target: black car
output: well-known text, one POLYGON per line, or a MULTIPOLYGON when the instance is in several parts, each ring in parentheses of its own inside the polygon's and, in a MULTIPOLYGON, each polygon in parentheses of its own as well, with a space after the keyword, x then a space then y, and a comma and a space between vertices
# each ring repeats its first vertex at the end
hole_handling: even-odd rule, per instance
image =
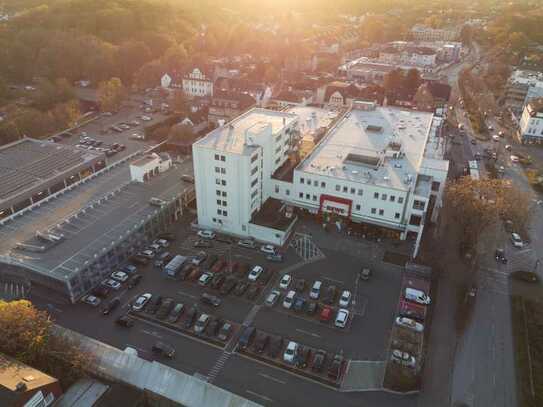
POLYGON ((93 289, 91 293, 95 296, 98 297, 103 298, 107 297, 110 291, 111 290, 107 287, 102 285, 99 285, 93 289))
POLYGON ((130 326, 131 328, 134 324, 134 319, 128 316, 129 315, 124 315, 122 316, 121 316, 115 321, 118 325, 129 328, 130 326))
POLYGON ((173 358, 175 354, 175 349, 170 345, 163 342, 156 342, 152 347, 152 352, 168 358, 173 358))
POLYGON ((295 299, 293 306, 293 309, 298 312, 302 312, 304 309, 305 303, 305 299, 301 296, 296 296, 295 299))
POLYGON ((120 300, 117 296, 116 298, 114 298, 106 304, 106 305, 102 310, 102 314, 105 315, 109 315, 111 312, 112 311, 120 305, 120 300))
POLYGON ((202 303, 210 305, 216 307, 220 306, 222 300, 218 297, 207 293, 203 293, 200 298, 200 300, 202 303))
POLYGON ((175 301, 171 298, 165 298, 162 302, 157 312, 156 313, 156 318, 162 320, 164 320, 169 314, 175 305, 175 301))
POLYGON ((283 337, 279 336, 271 336, 269 342, 268 351, 268 355, 273 358, 277 358, 281 351, 284 343, 284 341, 283 337))
POLYGON ((147 305, 146 310, 146 312, 150 314, 155 314, 159 308, 161 304, 163 299, 160 295, 156 297, 147 305))
POLYGON ((234 294, 238 296, 242 296, 245 292, 247 289, 248 285, 246 282, 242 281, 241 281, 237 283, 237 284, 234 291, 234 294))
POLYGON ((225 276, 222 274, 218 274, 213 277, 213 278, 210 285, 211 285, 211 288, 215 289, 219 289, 222 285, 225 280, 225 276))
POLYGON ((220 290, 220 292, 222 295, 226 295, 230 293, 234 288, 236 286, 237 280, 234 278, 230 276, 225 280, 220 290))
POLYGON ((314 355, 311 368, 312 370, 313 371, 318 373, 322 371, 326 361, 327 353, 323 350, 317 350, 314 355))
POLYGON ((205 330, 205 332, 208 336, 213 337, 217 336, 219 330, 222 325, 222 321, 218 318, 211 317, 211 319, 207 326, 205 330))
POLYGON ((507 262, 507 258, 505 257, 505 253, 503 249, 496 249, 495 254, 495 258, 497 262, 501 262, 502 264, 506 264, 507 262))
POLYGON ((247 292, 247 299, 254 300, 258 295, 260 291, 260 288, 256 285, 251 285, 247 292))
POLYGON ((245 327, 245 329, 242 333, 241 335, 238 343, 240 350, 243 350, 249 347, 256 334, 256 328, 251 326, 247 327, 245 327))
POLYGON ((270 340, 270 336, 267 334, 263 332, 258 332, 253 346, 256 353, 263 353, 263 352, 268 345, 270 340))
POLYGON ((307 303, 306 312, 309 315, 314 315, 317 313, 318 309, 318 305, 316 302, 312 301, 308 301, 307 303))
POLYGON ((192 306, 188 311, 183 325, 185 329, 189 329, 194 323, 196 319, 198 311, 197 307, 196 306, 192 306))
POLYGON ((132 288, 138 285, 140 282, 142 278, 142 275, 138 274, 136 274, 132 276, 128 282, 128 288, 132 288))

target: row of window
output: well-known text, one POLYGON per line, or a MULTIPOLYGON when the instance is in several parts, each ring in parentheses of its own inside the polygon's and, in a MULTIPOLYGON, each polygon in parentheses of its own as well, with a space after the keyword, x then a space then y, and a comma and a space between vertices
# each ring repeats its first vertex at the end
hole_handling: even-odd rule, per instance
MULTIPOLYGON (((387 199, 391 202, 396 202, 396 196, 392 195, 382 194, 377 193, 379 192, 375 192, 374 195, 374 199, 379 199, 379 198, 384 201, 388 200, 387 199)), ((401 204, 404 202, 404 197, 398 197, 397 201, 400 205, 401 204)))
POLYGON ((216 190, 216 195, 218 196, 227 197, 227 193, 226 191, 216 190))
POLYGON ((225 162, 226 157, 223 155, 215 154, 214 159, 218 161, 221 160, 219 161, 225 162))
POLYGON ((219 215, 226 216, 228 215, 227 210, 219 209, 217 209, 217 214, 219 215))
MULTIPOLYGON (((275 188, 275 193, 280 193, 280 189, 279 186, 276 185, 275 188)), ((288 197, 290 195, 290 191, 289 189, 285 189, 285 193, 288 197)))
POLYGON ((215 173, 226 174, 226 169, 222 167, 215 167, 215 173))
POLYGON ((220 199, 216 199, 218 200, 216 201, 218 206, 227 206, 227 201, 222 200, 222 202, 220 199))
POLYGON ((227 184, 226 180, 220 179, 221 178, 216 178, 216 185, 219 185, 226 186, 227 184))
MULTIPOLYGON (((385 216, 385 214, 384 209, 371 208, 371 214, 375 215, 376 214, 378 209, 378 215, 381 216, 385 216)), ((394 214, 394 218, 396 219, 400 219, 401 214, 397 212, 394 214)), ((358 208, 361 205, 357 205, 358 208)))

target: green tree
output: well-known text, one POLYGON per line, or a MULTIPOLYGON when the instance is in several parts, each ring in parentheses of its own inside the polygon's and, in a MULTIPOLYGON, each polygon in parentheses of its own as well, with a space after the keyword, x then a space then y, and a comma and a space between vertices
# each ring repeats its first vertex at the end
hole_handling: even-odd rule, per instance
POLYGON ((154 60, 143 65, 134 75, 134 84, 137 88, 142 89, 156 86, 160 83, 160 79, 165 72, 162 63, 158 60, 154 60))
POLYGON ((389 72, 385 75, 383 85, 387 96, 392 96, 392 97, 396 94, 397 90, 403 86, 404 78, 403 73, 401 69, 396 69, 389 72))
POLYGON ((418 69, 414 68, 408 70, 405 79, 404 84, 405 82, 405 88, 410 90, 412 94, 413 93, 418 89, 422 81, 421 82, 421 77, 418 69))
POLYGON ((181 113, 182 112, 186 112, 187 109, 186 100, 183 90, 177 89, 173 92, 172 101, 172 107, 173 111, 181 113))
POLYGON ((186 50, 183 45, 176 45, 167 49, 162 59, 163 65, 166 70, 170 72, 180 69, 187 61, 188 55, 186 50))
POLYGON ((119 109, 125 95, 125 91, 122 82, 119 78, 114 77, 107 81, 101 82, 98 87, 98 96, 100 103, 101 109, 104 111, 115 111, 119 109))
POLYGON ((134 41, 130 40, 123 43, 119 46, 118 54, 118 58, 120 69, 120 77, 124 83, 130 83, 133 79, 134 73, 142 66, 151 59, 151 53, 147 45, 140 41, 134 41))

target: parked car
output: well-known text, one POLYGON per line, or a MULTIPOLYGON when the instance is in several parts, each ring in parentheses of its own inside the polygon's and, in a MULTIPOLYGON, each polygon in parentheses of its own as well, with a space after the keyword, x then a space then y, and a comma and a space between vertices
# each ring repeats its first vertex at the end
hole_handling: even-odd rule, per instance
POLYGON ((83 297, 82 302, 83 302, 94 307, 98 306, 101 303, 101 299, 93 295, 85 295, 87 296, 83 297))
POLYGON ((117 281, 112 279, 107 279, 102 282, 102 286, 103 285, 114 290, 118 290, 121 288, 121 284, 117 281))
POLYGON ((272 290, 265 300, 265 305, 269 307, 273 307, 276 304, 280 297, 280 292, 277 290, 272 290))
POLYGON ((219 329, 222 325, 222 321, 218 318, 212 317, 211 316, 208 324, 205 330, 205 334, 210 337, 214 337, 217 336, 219 329))
POLYGON ((292 280, 292 279, 291 275, 287 274, 285 274, 281 279, 279 285, 280 288, 283 289, 287 289, 289 286, 292 280))
POLYGON ((239 281, 236 286, 234 292, 235 295, 240 296, 244 294, 247 289, 248 285, 246 282, 240 281, 239 281))
POLYGON ((163 299, 160 295, 156 297, 147 305, 147 309, 146 312, 150 314, 155 314, 158 310, 161 304, 163 299))
POLYGON ((170 345, 163 342, 156 342, 152 347, 152 352, 159 355, 172 359, 175 355, 175 349, 170 345))
POLYGON ((306 313, 309 315, 314 315, 316 314, 318 309, 318 305, 317 302, 313 301, 309 301, 307 302, 306 313))
POLYGON ((322 372, 323 369, 325 364, 327 355, 326 351, 322 350, 317 350, 314 355, 313 358, 311 365, 311 370, 318 373, 322 372))
POLYGON ((258 295, 260 291, 260 288, 256 285, 251 285, 248 290, 246 295, 247 299, 254 300, 258 295))
POLYGON ((144 257, 148 259, 152 259, 155 257, 155 253, 153 250, 149 249, 145 249, 139 253, 142 257, 144 257))
POLYGON ((255 265, 250 272, 248 276, 248 280, 254 282, 258 280, 264 269, 260 266, 259 265, 255 265))
POLYGON ((276 252, 276 248, 272 245, 267 244, 261 246, 260 251, 267 254, 275 254, 276 252))
POLYGON ((137 311, 141 311, 145 307, 152 297, 152 294, 148 293, 147 293, 140 295, 132 305, 132 310, 137 311))
POLYGON ((135 266, 131 264, 128 264, 124 266, 119 270, 128 274, 134 274, 138 271, 136 266, 135 266))
POLYGON ((416 332, 423 332, 424 328, 424 326, 420 323, 412 319, 403 317, 397 317, 395 321, 395 322, 398 326, 406 328, 412 330, 416 332))
POLYGON ((173 323, 177 322, 177 321, 182 314, 184 310, 184 304, 180 303, 177 303, 173 308, 170 313, 168 317, 168 322, 173 323))
POLYGON ((345 328, 349 318, 349 311, 343 308, 340 308, 337 314, 335 321, 335 326, 341 328, 345 328))
POLYGON ((363 268, 360 273, 360 279, 366 281, 370 279, 371 275, 371 270, 368 268, 363 268))
POLYGON ((243 239, 238 241, 238 246, 251 249, 255 249, 256 247, 255 241, 251 239, 243 239))
POLYGON ((335 301, 337 294, 337 288, 333 285, 326 288, 325 294, 323 298, 323 302, 329 305, 333 304, 335 301))
POLYGON ((272 254, 268 254, 265 259, 271 262, 275 262, 279 263, 283 262, 284 259, 283 254, 279 253, 276 253, 272 254))
POLYGON ((213 254, 206 259, 202 267, 206 270, 210 270, 213 266, 218 260, 218 256, 214 254, 213 254))
POLYGON ((208 272, 205 272, 199 277, 198 284, 204 286, 208 285, 211 282, 213 278, 213 274, 208 272))
POLYGON ((221 305, 222 301, 219 297, 212 295, 208 293, 202 293, 200 300, 202 303, 217 307, 221 305))
POLYGON ((119 317, 118 317, 115 322, 117 325, 128 328, 132 327, 134 324, 134 319, 130 317, 127 315, 123 315, 119 317))
POLYGON ((134 274, 130 279, 128 283, 128 288, 132 288, 138 285, 140 282, 142 278, 142 275, 138 274, 134 274))
POLYGON ((314 283, 309 294, 310 298, 314 299, 318 299, 320 295, 320 291, 322 286, 322 282, 318 280, 314 282, 314 283))
POLYGON ((102 310, 102 314, 105 315, 109 315, 111 312, 112 311, 120 305, 120 299, 117 297, 109 301, 102 310))
POLYGON ((195 320, 197 316, 198 310, 197 308, 194 304, 188 311, 184 322, 183 325, 185 329, 190 329, 194 323, 195 320))
POLYGON ((265 349, 268 345, 270 340, 270 336, 267 334, 263 332, 258 332, 254 341, 254 343, 253 347, 255 352, 258 353, 263 353, 265 349))
POLYGON ((211 240, 216 238, 216 233, 210 230, 199 230, 197 233, 198 236, 203 239, 209 239, 211 240))
POLYGON ((211 317, 207 314, 204 313, 200 315, 200 316, 197 320, 194 326, 194 330, 196 334, 200 334, 203 333, 209 322, 210 318, 211 317))
POLYGON ((106 298, 108 295, 110 291, 110 289, 104 285, 100 284, 91 291, 91 294, 97 297, 102 298, 106 298))
POLYGON ((124 282, 128 280, 129 276, 127 273, 120 271, 116 271, 111 274, 111 278, 120 282, 124 282))
POLYGON ((247 327, 246 326, 240 337, 238 344, 240 350, 242 350, 247 349, 250 345, 256 334, 256 328, 251 326, 247 327))
POLYGON ((218 273, 220 273, 226 265, 226 261, 221 259, 217 260, 210 271, 215 274, 218 273))
POLYGON ((350 291, 346 290, 344 290, 341 295, 340 299, 339 300, 339 306, 344 308, 348 307, 351 301, 352 295, 350 291))
POLYGON ((287 346, 284 352, 283 357, 284 362, 291 364, 294 364, 295 360, 295 359, 299 345, 297 342, 291 341, 290 341, 287 346))
POLYGON ((332 313, 333 311, 331 307, 329 306, 324 306, 321 311, 319 318, 321 322, 328 322, 332 317, 332 313))
POLYGON ((220 294, 223 295, 227 295, 233 290, 236 285, 237 281, 234 277, 230 276, 228 277, 227 277, 222 286, 220 290, 220 294))
POLYGON ((231 335, 232 331, 232 326, 229 322, 225 322, 220 329, 218 334, 217 336, 219 340, 224 341, 228 340, 231 335))
POLYGON ((304 309, 305 303, 305 299, 301 296, 297 296, 295 299, 293 306, 294 311, 298 312, 302 312, 304 309))
POLYGON ((217 274, 213 276, 210 286, 214 289, 220 289, 225 280, 225 276, 222 274, 217 274))
POLYGON ((191 263, 194 265, 198 266, 204 262, 206 260, 207 256, 206 252, 202 251, 201 251, 191 259, 191 263))
POLYGON ((198 239, 194 244, 194 247, 197 248, 210 248, 213 246, 211 242, 207 240, 202 239, 198 239))
POLYGON ((169 314, 175 305, 173 298, 165 298, 162 302, 159 308, 156 313, 156 318, 160 320, 164 320, 169 314))
POLYGON ((296 293, 294 290, 290 290, 285 297, 282 304, 284 308, 289 309, 291 308, 294 302, 295 297, 296 293))
POLYGON ((495 254, 495 258, 497 262, 502 262, 500 263, 505 264, 507 263, 507 259, 505 256, 505 251, 502 249, 496 249, 495 254))
POLYGON ((511 240, 514 247, 518 248, 522 248, 524 247, 524 243, 521 238, 519 234, 513 232, 511 235, 511 240))
POLYGON ((416 366, 416 361, 414 357, 408 353, 400 350, 398 349, 394 349, 391 353, 391 361, 392 361, 406 367, 415 368, 416 366))
POLYGON ((328 371, 328 377, 336 381, 338 380, 341 374, 344 359, 342 355, 336 354, 333 359, 329 366, 328 371))

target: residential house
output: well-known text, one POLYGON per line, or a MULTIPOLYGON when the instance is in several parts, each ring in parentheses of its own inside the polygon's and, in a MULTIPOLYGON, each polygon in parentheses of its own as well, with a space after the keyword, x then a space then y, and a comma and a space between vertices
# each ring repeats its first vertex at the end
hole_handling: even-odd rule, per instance
POLYGON ((165 73, 161 78, 161 87, 166 89, 170 87, 172 83, 172 77, 167 73, 165 73))
POLYGON ((184 75, 182 81, 183 86, 183 90, 186 95, 190 97, 209 97, 213 95, 213 84, 212 75, 202 68, 195 67, 184 75))
POLYGON ((256 106, 256 99, 246 92, 233 91, 222 89, 216 89, 210 103, 208 117, 208 122, 218 125, 221 123, 225 123, 230 121, 252 107, 256 106))
POLYGON ((543 98, 538 98, 530 101, 525 107, 522 114, 519 125, 519 130, 517 134, 520 142, 525 143, 539 143, 543 142, 543 98))
POLYGON ((319 89, 316 101, 322 104, 332 106, 351 106, 354 100, 360 100, 373 101, 379 104, 383 103, 384 96, 384 89, 377 85, 368 84, 366 85, 360 85, 352 83, 339 81, 334 81, 319 89))

